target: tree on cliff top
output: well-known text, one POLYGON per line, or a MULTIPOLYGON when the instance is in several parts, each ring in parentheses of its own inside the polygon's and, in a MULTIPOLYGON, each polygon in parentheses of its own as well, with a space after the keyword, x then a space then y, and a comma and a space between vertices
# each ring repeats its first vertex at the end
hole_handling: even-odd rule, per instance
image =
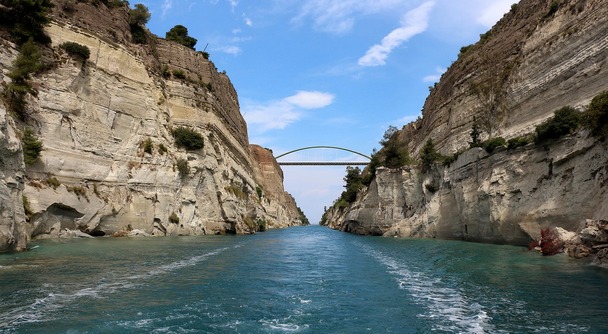
POLYGON ((132 37, 133 42, 140 44, 147 44, 147 34, 144 28, 145 24, 150 20, 151 15, 148 9, 145 5, 141 4, 136 4, 134 8, 129 11, 129 17, 130 29, 132 37))
POLYGON ((408 153, 406 149, 403 144, 399 142, 398 135, 398 129, 393 126, 388 126, 390 127, 386 130, 380 143, 383 147, 379 153, 377 153, 381 155, 382 165, 389 168, 398 168, 410 163, 410 158, 408 153))
POLYGON ((363 187, 362 180, 361 171, 359 167, 354 167, 348 166, 346 169, 346 176, 344 177, 345 185, 346 190, 342 193, 341 198, 342 199, 349 203, 355 202, 359 190, 363 187))
POLYGON ((129 21, 130 25, 139 25, 143 26, 150 20, 151 16, 151 15, 148 9, 145 5, 141 4, 136 4, 133 9, 132 8, 129 12, 129 21))
POLYGON ((197 39, 190 36, 188 36, 188 32, 187 28, 182 25, 176 25, 167 32, 165 37, 167 40, 174 41, 187 47, 193 49, 197 42, 197 39))

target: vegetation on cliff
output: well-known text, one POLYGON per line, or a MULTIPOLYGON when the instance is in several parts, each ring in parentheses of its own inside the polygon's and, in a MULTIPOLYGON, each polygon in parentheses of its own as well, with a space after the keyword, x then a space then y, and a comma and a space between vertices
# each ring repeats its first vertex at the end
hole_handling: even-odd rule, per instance
POLYGON ((26 43, 30 39, 38 43, 47 44, 51 41, 44 31, 44 25, 50 22, 49 14, 53 6, 51 0, 4 0, 0 9, 0 25, 8 29, 14 41, 19 45, 26 43))
POLYGON ((165 37, 167 40, 174 41, 189 48, 193 49, 197 42, 197 39, 192 37, 188 35, 188 30, 185 26, 181 25, 176 25, 167 32, 165 37))
POLYGON ((19 54, 13 63, 12 70, 7 74, 12 81, 7 85, 3 95, 8 109, 21 120, 24 121, 27 119, 26 106, 26 96, 32 91, 32 87, 29 81, 33 74, 41 70, 43 66, 42 61, 42 56, 39 48, 31 38, 21 46, 19 54))
POLYGON ((130 29, 132 37, 134 43, 141 44, 147 44, 147 36, 145 28, 144 30, 145 25, 151 17, 151 15, 148 9, 145 5, 141 4, 136 4, 133 9, 129 10, 129 21, 130 29))
POLYGON ((604 137, 608 136, 608 91, 604 91, 593 98, 588 108, 587 117, 587 125, 592 129, 594 134, 600 136, 604 137))
POLYGON ((38 139, 34 133, 31 128, 26 128, 23 134, 22 141, 24 161, 26 165, 31 165, 37 162, 40 156, 41 152, 43 148, 43 143, 38 139))
POLYGON ((175 144, 179 147, 184 148, 187 150, 196 150, 200 149, 204 147, 204 141, 203 137, 199 133, 194 130, 184 127, 179 127, 172 130, 172 134, 175 140, 175 144))

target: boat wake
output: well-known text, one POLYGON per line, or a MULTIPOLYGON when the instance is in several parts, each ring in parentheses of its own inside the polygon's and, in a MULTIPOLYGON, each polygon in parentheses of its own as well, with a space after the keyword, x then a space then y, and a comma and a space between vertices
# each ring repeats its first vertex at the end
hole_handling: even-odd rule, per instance
POLYGON ((107 276, 100 278, 98 282, 93 286, 81 286, 69 292, 59 292, 62 287, 45 284, 37 293, 44 296, 36 299, 28 305, 21 306, 14 308, 7 312, 0 314, 0 333, 16 330, 20 325, 30 323, 36 323, 55 320, 55 315, 63 308, 82 298, 104 298, 108 296, 127 289, 132 289, 143 284, 148 280, 155 277, 168 274, 183 268, 195 266, 209 258, 223 253, 231 249, 235 249, 241 247, 241 245, 221 248, 199 255, 169 263, 153 269, 132 275, 122 277, 118 276, 114 277, 108 282, 107 276))
POLYGON ((421 318, 433 319, 433 331, 459 332, 474 333, 499 333, 490 322, 491 318, 487 313, 483 306, 475 302, 468 300, 465 294, 457 289, 449 286, 439 278, 429 276, 421 272, 414 272, 404 263, 366 245, 361 245, 365 253, 373 257, 387 268, 388 273, 394 276, 399 289, 407 290, 416 303, 428 310, 425 314, 417 315, 421 318))

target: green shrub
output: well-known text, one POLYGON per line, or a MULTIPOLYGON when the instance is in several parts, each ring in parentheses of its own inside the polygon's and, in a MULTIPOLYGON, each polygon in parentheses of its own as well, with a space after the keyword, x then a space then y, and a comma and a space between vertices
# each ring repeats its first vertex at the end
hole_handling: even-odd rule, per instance
POLYGON ((241 186, 235 184, 231 184, 231 185, 225 187, 225 190, 230 193, 234 195, 239 199, 244 200, 247 198, 247 194, 246 193, 241 186))
POLYGON ((162 143, 160 143, 158 149, 158 150, 161 155, 165 155, 163 154, 167 153, 167 149, 165 145, 162 143))
POLYGON ((266 220, 264 219, 257 219, 256 222, 257 226, 259 231, 263 232, 267 230, 267 225, 268 225, 266 220))
POLYGON ((263 195, 263 190, 260 186, 256 186, 256 192, 258 196, 258 198, 260 198, 261 199, 263 195))
POLYGON ((151 139, 151 138, 148 137, 143 143, 143 150, 145 153, 152 154, 153 152, 153 143, 151 139))
POLYGON ((480 147, 482 146, 481 139, 481 135, 480 124, 475 117, 474 118, 471 130, 470 135, 472 141, 470 142, 469 143, 469 147, 472 148, 476 147, 480 147))
POLYGON ((165 37, 167 40, 174 41, 187 47, 193 49, 197 42, 195 38, 188 36, 188 32, 187 28, 182 25, 176 25, 167 32, 165 37))
POLYGON ((202 136, 195 131, 188 128, 183 127, 180 127, 173 129, 172 134, 174 136, 175 142, 178 147, 184 148, 187 150, 196 150, 204 148, 204 140, 202 136))
POLYGON ((594 135, 598 135, 604 137, 608 135, 608 91, 604 91, 593 98, 588 108, 587 119, 587 125, 591 128, 594 135))
POLYGON ((131 26, 135 25, 142 26, 146 24, 150 20, 151 16, 151 15, 148 8, 144 5, 140 3, 139 4, 135 4, 134 8, 129 10, 129 23, 131 26))
POLYGON ((201 52, 204 58, 208 60, 210 55, 208 52, 204 51, 201 52))
POLYGON ((441 156, 437 151, 431 138, 429 138, 426 143, 422 150, 420 158, 422 162, 422 171, 428 171, 431 167, 441 156))
POLYGON ((179 218, 175 212, 172 212, 169 216, 168 218, 169 222, 175 224, 179 224, 180 219, 179 218))
POLYGON ((83 197, 87 199, 88 201, 88 197, 86 193, 86 189, 82 186, 68 186, 67 189, 68 192, 71 192, 75 194, 78 198, 83 197))
POLYGON ((54 177, 50 178, 47 178, 45 181, 46 184, 54 189, 57 189, 61 184, 59 180, 58 180, 54 177))
POLYGON ((176 164, 177 168, 179 174, 182 179, 186 178, 189 174, 189 168, 188 161, 184 159, 178 159, 176 164))
POLYGON ((37 162, 40 156, 43 149, 43 143, 36 137, 34 133, 30 128, 26 128, 23 135, 22 142, 23 149, 24 161, 26 165, 31 165, 37 162))
POLYGON ((552 16, 556 13, 559 8, 559 1, 557 0, 553 0, 549 7, 548 11, 547 12, 544 16, 543 19, 546 19, 552 16))
POLYGON ((449 167, 452 163, 456 161, 461 152, 457 152, 449 156, 444 156, 442 160, 442 164, 447 167, 448 165, 449 167))
POLYGON ((166 65, 162 65, 161 70, 161 75, 166 79, 168 79, 171 75, 171 73, 168 67, 168 65, 164 64, 166 65))
POLYGON ((574 108, 567 106, 555 111, 554 116, 536 127, 536 143, 540 144, 552 139, 557 139, 563 136, 574 132, 579 126, 582 120, 581 114, 574 108))
POLYGON ((177 70, 173 70, 172 73, 174 77, 179 79, 184 80, 186 79, 186 75, 185 74, 182 70, 176 69, 177 70))
POLYGON ((361 181, 363 185, 368 186, 369 186, 374 179, 375 177, 377 168, 381 165, 381 161, 380 160, 379 155, 374 149, 374 152, 372 153, 370 162, 367 167, 364 171, 364 174, 361 181))
POLYGON ((71 56, 85 60, 89 59, 90 55, 90 51, 88 47, 74 42, 64 42, 59 46, 63 49, 71 56))
POLYGON ((30 39, 20 47, 20 53, 13 63, 11 70, 7 75, 12 80, 7 86, 5 92, 5 96, 9 109, 22 120, 26 121, 26 102, 25 98, 27 94, 31 92, 31 86, 28 81, 31 75, 42 69, 42 56, 38 46, 30 39))
POLYGON ((130 29, 132 40, 134 43, 139 44, 147 44, 148 42, 147 38, 147 34, 145 30, 142 26, 138 25, 130 25, 130 29))
POLYGON ((526 136, 519 136, 521 137, 516 137, 508 140, 508 149, 513 149, 524 146, 530 143, 531 141, 530 137, 526 136))
POLYGON ((496 137, 487 140, 483 142, 483 147, 488 153, 492 153, 494 152, 496 148, 507 145, 507 143, 505 139, 501 137, 496 137))
POLYGON ((460 49, 458 57, 460 58, 466 54, 474 48, 474 44, 469 45, 465 46, 464 46, 460 49))
POLYGON ((348 166, 346 169, 346 175, 343 179, 345 183, 344 187, 347 189, 341 194, 341 199, 345 200, 347 203, 351 203, 355 201, 357 197, 358 192, 363 186, 362 180, 361 171, 359 167, 354 167, 348 166))
POLYGON ((344 199, 340 198, 335 204, 335 208, 336 207, 340 210, 341 210, 345 209, 348 205, 348 202, 344 199))
POLYGON ((303 211, 300 207, 297 207, 298 212, 300 217, 300 221, 301 221, 303 225, 310 225, 309 219, 307 217, 303 211))

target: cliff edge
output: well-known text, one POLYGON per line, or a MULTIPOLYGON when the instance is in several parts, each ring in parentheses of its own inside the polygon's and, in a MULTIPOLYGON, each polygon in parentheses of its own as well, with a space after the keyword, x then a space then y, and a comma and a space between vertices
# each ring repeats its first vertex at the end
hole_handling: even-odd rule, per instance
MULTIPOLYGON (((463 47, 458 58, 433 88, 425 103, 422 117, 385 139, 398 148, 406 148, 414 162, 399 168, 374 167, 363 171, 363 177, 374 175, 349 201, 340 200, 326 212, 322 224, 340 230, 359 234, 410 237, 439 238, 525 245, 540 238, 541 229, 557 227, 576 232, 584 228, 586 219, 606 220, 608 216, 608 144, 603 133, 596 133, 583 126, 559 138, 533 143, 537 127, 552 119, 555 111, 564 107, 583 118, 591 100, 608 89, 608 8, 603 0, 583 0, 554 1, 522 0, 474 45, 463 47), (503 141, 492 147, 483 143, 488 139, 503 141), (478 135, 479 144, 471 142, 478 135), (429 164, 430 151, 434 156, 429 164)), ((388 154, 386 148, 378 153, 376 163, 388 154)))
MULTIPOLYGON (((41 47, 44 66, 27 80, 33 89, 24 97, 25 107, 21 115, 15 115, 6 99, 0 106, 0 172, 2 176, 0 184, 0 251, 24 249, 30 238, 56 237, 71 231, 82 232, 92 236, 140 234, 149 235, 182 235, 246 233, 301 224, 295 201, 283 191, 282 172, 271 155, 260 159, 256 149, 249 146, 245 121, 240 113, 237 94, 226 73, 220 73, 205 54, 145 32, 146 41, 141 44, 133 43, 129 23, 129 7, 123 4, 53 1, 51 20, 43 28, 51 43, 41 47), (26 166, 22 154, 25 131, 31 131, 43 145, 39 158, 26 166), (86 47, 91 52, 87 60, 72 56, 64 46, 66 42, 86 47), (176 136, 180 131, 201 137, 196 146, 180 143, 176 136)), ((10 74, 19 55, 19 48, 9 37, 10 29, 0 34, 0 77, 5 91, 12 81, 10 74)))

